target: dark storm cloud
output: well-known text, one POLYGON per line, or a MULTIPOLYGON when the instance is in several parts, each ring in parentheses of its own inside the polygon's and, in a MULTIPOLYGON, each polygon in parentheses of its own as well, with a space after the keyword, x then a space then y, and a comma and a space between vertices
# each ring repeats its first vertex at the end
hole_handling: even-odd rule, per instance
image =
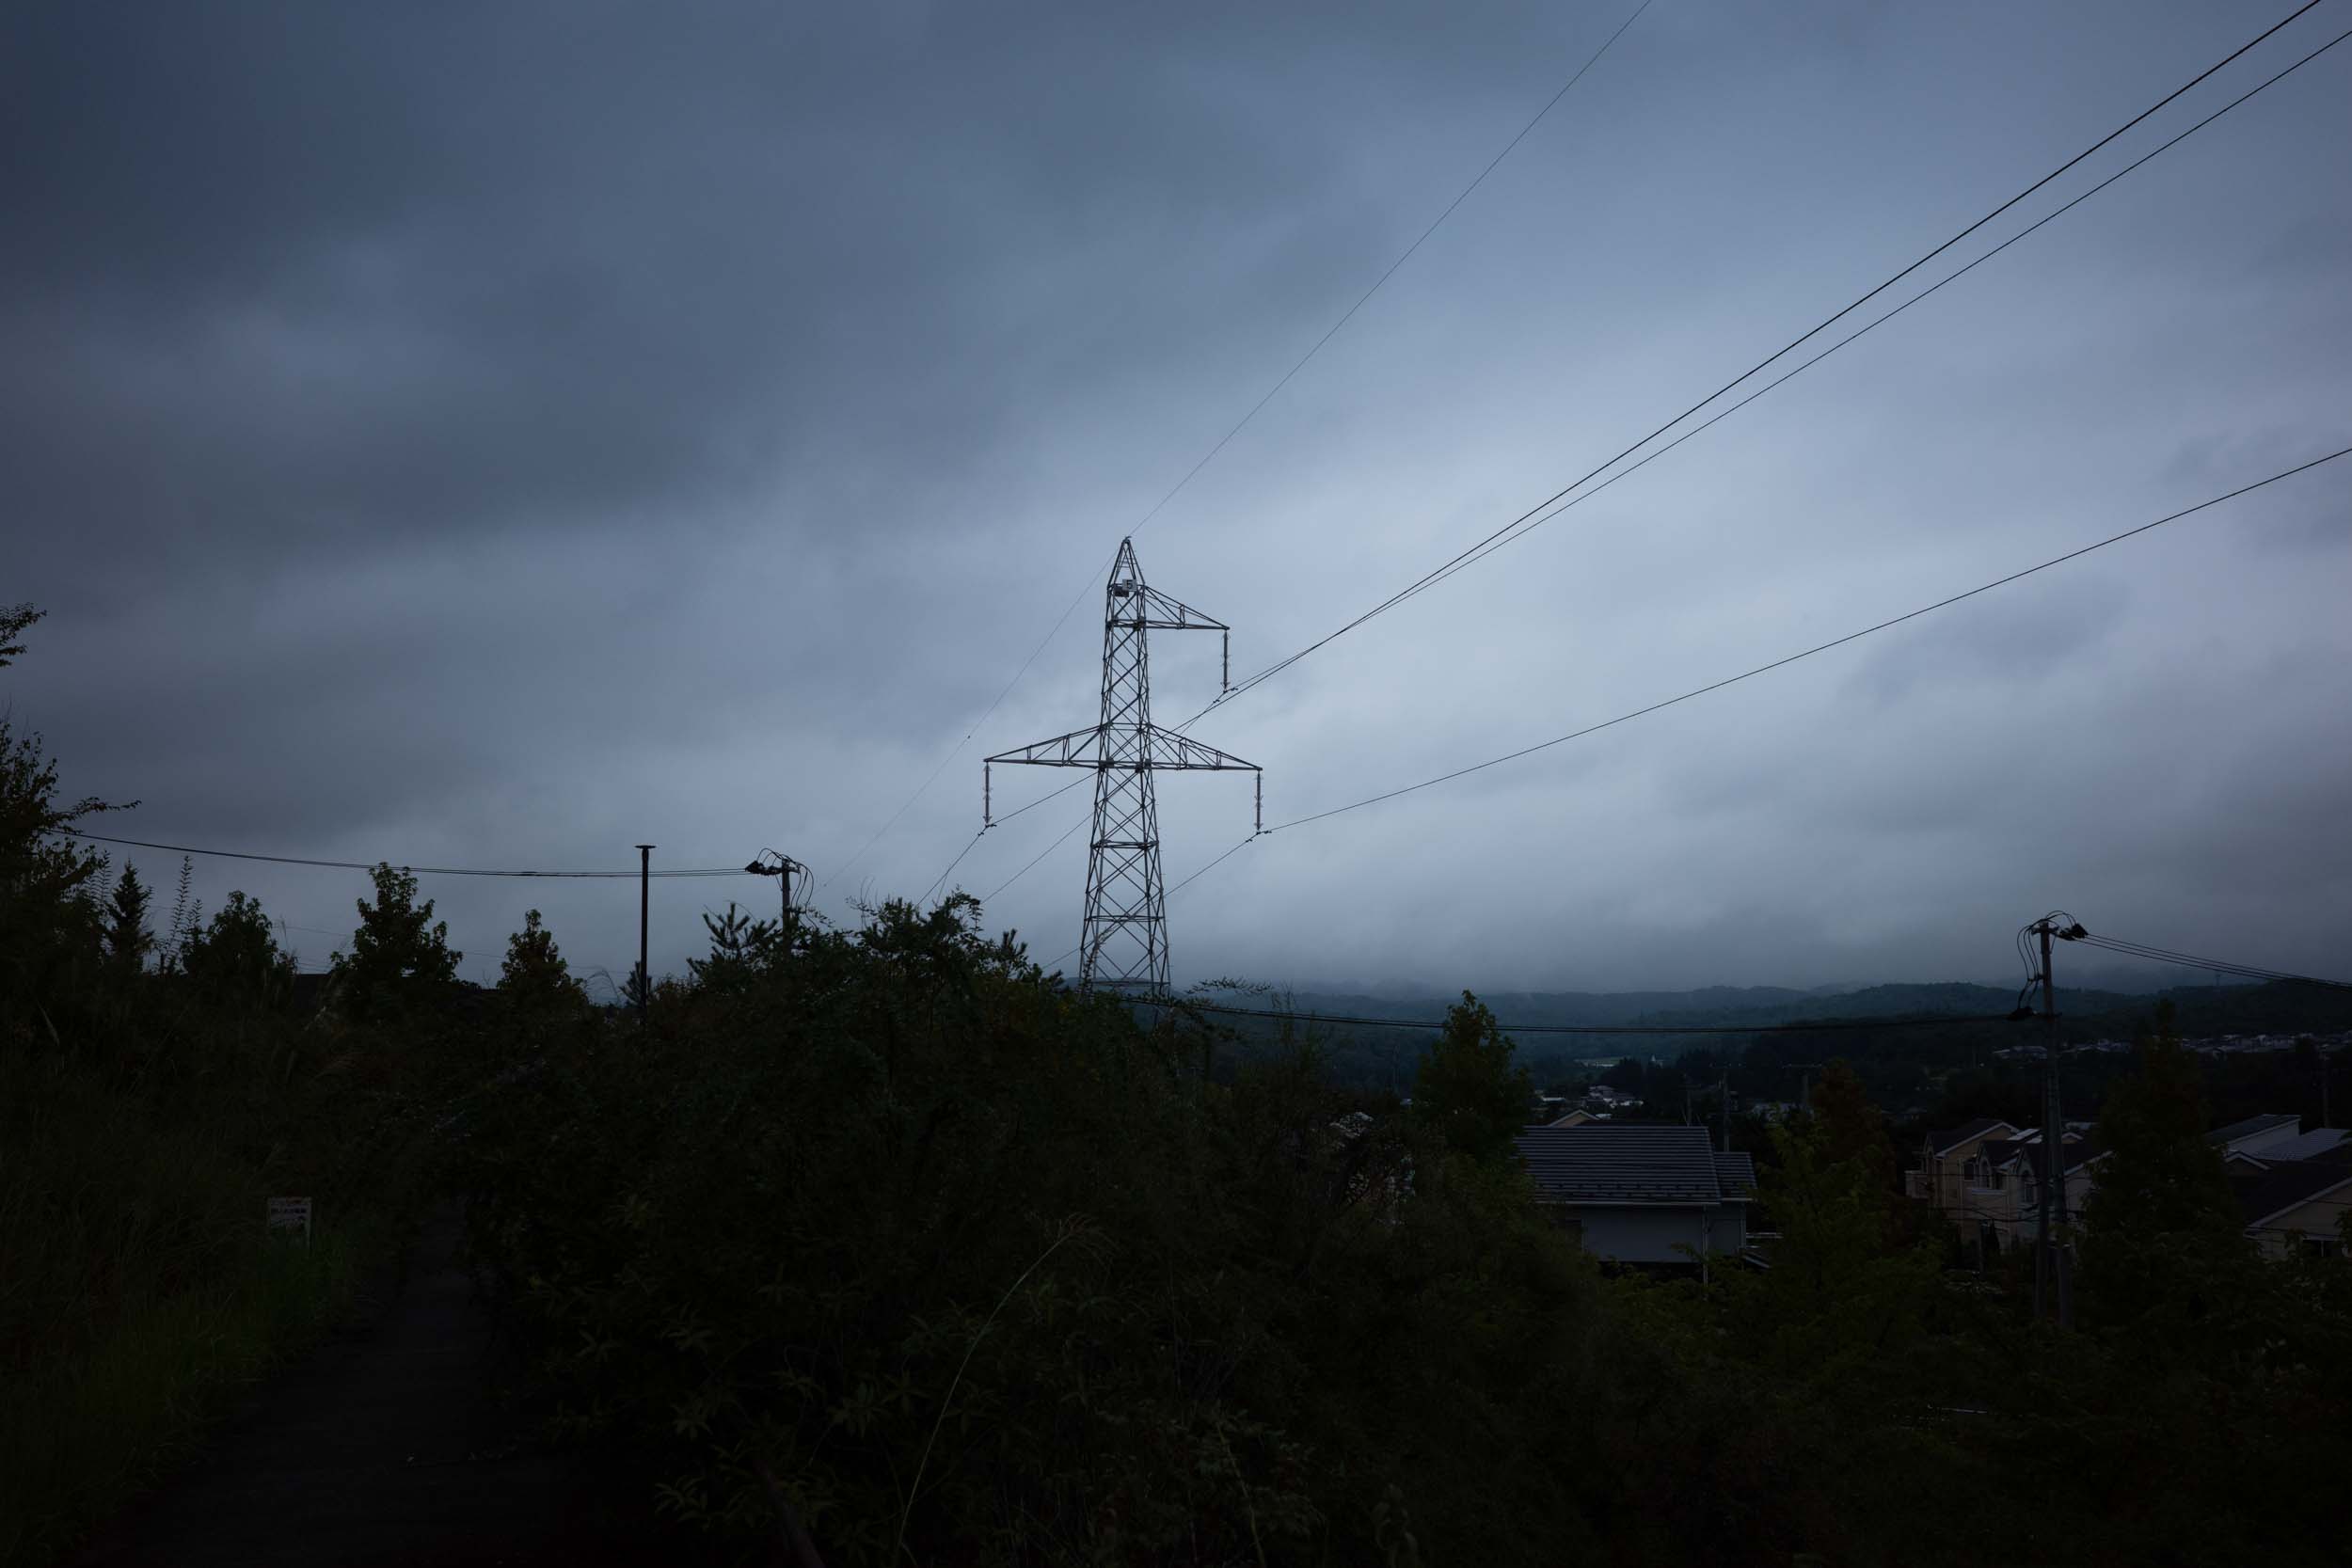
MULTIPOLYGON (((56 612, 9 694, 57 745, 76 786, 146 798, 139 834, 341 856, 604 865, 642 836, 711 864, 783 840, 847 892, 918 891, 972 834, 978 754, 1085 723, 1094 698, 1091 568, 1382 270, 1624 14, 1583 8, 343 8, 272 6, 25 11, 0 54, 0 470, 8 479, 6 584, 56 612), (1080 610, 939 781, 869 855, 847 863, 986 709, 1075 591, 1080 610)), ((1982 973, 1974 938, 2089 889, 2187 946, 2283 896, 2312 967, 2345 939, 2352 865, 2312 847, 2342 768, 2344 484, 2329 475, 1868 644, 1574 747, 1252 847, 1176 902, 1180 970, 1587 986, 1982 973)), ((2331 57, 1717 431, 1208 721, 1203 736, 1269 765, 1270 816, 1316 811, 1648 702, 2071 547, 2341 443, 2352 243, 2343 65, 2331 57)), ((1523 508, 2244 40, 2237 9, 1755 8, 1661 1, 1351 325, 1137 539, 1153 580, 1234 623, 1238 669, 1295 648, 1523 508)), ((472 970, 537 893, 572 943, 617 963, 634 910, 589 890, 444 889, 472 970)), ((1230 844, 1248 804, 1221 781, 1181 780, 1163 794, 1173 879, 1230 844)), ((993 912, 1057 953, 1075 934, 1076 840, 1014 885, 993 912)), ((1080 808, 1078 792, 978 845, 957 876, 979 892, 1009 879, 1080 808)), ((353 888, 220 865, 302 925, 341 927, 353 888)), ((1166 721, 1214 692, 1213 646, 1153 649, 1166 721)), ((699 909, 756 885, 666 889, 655 961, 681 959, 699 909)), ((1001 801, 1065 782, 998 777, 1001 801)))

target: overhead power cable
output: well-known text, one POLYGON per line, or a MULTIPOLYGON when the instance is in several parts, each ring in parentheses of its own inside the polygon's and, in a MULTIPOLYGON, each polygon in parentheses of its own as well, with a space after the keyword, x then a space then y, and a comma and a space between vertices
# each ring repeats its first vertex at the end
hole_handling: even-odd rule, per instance
POLYGON ((2066 940, 2109 952, 2192 969, 2233 974, 2265 981, 2304 984, 2332 989, 2352 990, 2351 983, 2198 956, 2089 932, 2066 940))
MULTIPOLYGON (((563 871, 492 869, 405 864, 394 862, 356 862, 223 850, 129 839, 64 829, 56 832, 77 839, 198 856, 314 867, 369 871, 388 863, 400 871, 421 875, 549 879, 638 879, 642 871, 563 871)), ((744 866, 655 869, 649 873, 654 879, 746 876, 744 866)))
MULTIPOLYGON (((1549 1036, 1741 1036, 1766 1034, 1808 1034, 1944 1027, 2010 1022, 2008 1014, 1891 1018, 1755 1024, 1712 1024, 1588 1025, 1498 1023, 1495 1028, 1506 1035, 1549 1036)), ((1283 1009, 1257 1009, 1194 1000, 1141 1001, 1146 1005, 1232 1016, 1364 1027, 1406 1029, 1437 1034, 1446 1027, 1441 1021, 1403 1020, 1283 1009)))
MULTIPOLYGON (((1584 483, 1785 356, 1795 349, 2111 142, 2280 30, 2314 7, 2320 0, 2312 0, 1933 249, 1643 438, 1595 468, 1542 503, 1498 530, 1402 591, 1331 633, 1248 677, 1176 727, 1183 732, 1219 706, 1285 670, 1343 634, 1481 559, 1581 501, 1587 499, 1696 435, 1705 431, 1954 281, 2265 90, 2286 76, 2352 36, 2352 30, 2340 34, 2026 227, 2010 238, 1758 388, 1584 492, 1571 496, 1584 483)), ((1242 846, 1236 845, 1178 883, 1169 892, 1177 891, 1234 852, 1242 846)), ((1041 853, 1026 864, 1003 885, 1008 888, 1045 857, 1041 853)), ((1048 847, 1048 852, 1076 831, 1074 826, 1048 847)), ((1502 757, 1465 771, 1475 770, 1512 759, 1502 757)), ((1022 808, 1024 812, 1054 797, 1045 797, 1022 808)), ((1639 716, 1639 713, 1622 716, 1610 724, 1639 716)), ((1570 736, 1547 743, 1552 745, 1577 736, 1570 736)), ((1704 692, 1686 693, 1675 703, 1704 692)), ((1307 817, 1281 826, 1296 826, 1307 817)), ((1854 636, 1867 635, 1867 630, 1883 629, 1875 626, 1854 636)), ((1762 670, 1748 672, 1748 674, 1764 673, 1762 670)), ((1736 676, 1733 680, 1744 679, 1747 675, 1736 676)), ((1410 788, 1427 787, 1426 784, 1410 788)), ((1338 808, 1352 811, 1355 807, 1338 808)), ((2055 561, 2042 565, 2056 564, 2055 561)))
MULTIPOLYGON (((1641 0, 1635 8, 1363 293, 1126 533, 1130 537, 1152 521, 1290 383, 1417 252, 1609 51, 1654 2, 1641 0)), ((1012 691, 1109 567, 1109 562, 1084 579, 1060 615, 1005 686, 938 766, 860 849, 817 885, 820 890, 863 857, 909 810, 1012 691)))
POLYGON ((2048 560, 1819 644, 1568 733, 1409 784, 1267 828, 1266 832, 1277 832, 1358 810, 1505 764, 1730 687, 1993 591, 2352 454, 2352 447, 2346 447, 2048 560))
POLYGON ((983 903, 990 903, 1019 880, 1052 852, 1090 821, 1090 817, 1081 817, 1010 877, 984 896, 983 903))
MULTIPOLYGON (((1228 703, 1514 539, 1557 515, 1571 494, 1753 378, 2052 182, 2185 94, 2314 8, 2321 0, 2307 0, 2306 4, 1827 317, 1561 489, 1333 630, 1232 686, 1210 707, 1228 703)), ((1772 384, 1778 386, 2017 241, 2342 42, 2346 33, 2327 42, 1994 249, 1772 384)))

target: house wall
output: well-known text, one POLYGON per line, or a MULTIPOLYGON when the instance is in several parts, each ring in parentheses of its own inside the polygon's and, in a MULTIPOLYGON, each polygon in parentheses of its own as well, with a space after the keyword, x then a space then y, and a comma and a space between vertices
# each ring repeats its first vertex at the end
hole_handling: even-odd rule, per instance
POLYGON ((1925 1199, 1957 1220, 1972 1205, 1963 1173, 1967 1162, 1977 1156, 1987 1138, 2015 1136, 2016 1130, 2004 1124, 1957 1145, 1941 1155, 1924 1148, 1922 1167, 1911 1173, 1907 1190, 1913 1197, 1925 1199))
POLYGON ((1583 1249, 1597 1256, 1626 1262, 1684 1263, 1691 1260, 1689 1254, 1678 1248, 1704 1249, 1713 1244, 1708 1221, 1711 1206, 1657 1205, 1613 1207, 1591 1205, 1565 1205, 1565 1214, 1581 1222, 1583 1249))
MULTIPOLYGON (((2013 1208, 2006 1220, 1996 1220, 2005 1246, 2031 1241, 2040 1234, 2039 1182, 2028 1173, 2022 1173, 2007 1185, 2013 1208)), ((2078 1233, 2084 1222, 2085 1210, 2095 1183, 2096 1164, 2087 1163, 2067 1173, 2064 1180, 2065 1226, 2058 1233, 2064 1237, 2070 1228, 2078 1233)))
POLYGON ((2332 1242, 2340 1240, 2339 1222, 2352 1197, 2352 1184, 2320 1195, 2294 1210, 2268 1221, 2263 1229, 2251 1232, 2264 1255, 2275 1258, 2290 1257, 2296 1248, 2296 1232, 2314 1242, 2332 1242))
POLYGON ((1745 1212, 1747 1206, 1744 1202, 1726 1202, 1709 1215, 1708 1221, 1708 1237, 1707 1244, 1709 1250, 1725 1253, 1737 1253, 1746 1246, 1745 1212))

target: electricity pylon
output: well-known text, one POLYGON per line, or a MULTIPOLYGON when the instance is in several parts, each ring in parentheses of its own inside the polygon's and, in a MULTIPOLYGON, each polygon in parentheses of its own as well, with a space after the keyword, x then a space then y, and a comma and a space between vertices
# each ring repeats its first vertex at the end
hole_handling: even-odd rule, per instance
POLYGON ((1226 636, 1225 681, 1230 689, 1230 627, 1147 586, 1129 540, 1122 540, 1106 588, 1100 723, 987 758, 984 763, 984 830, 992 823, 993 766, 998 763, 1090 768, 1096 771, 1091 841, 1081 945, 1081 990, 1101 987, 1130 994, 1163 995, 1168 987, 1168 956, 1153 773, 1159 770, 1247 770, 1259 775, 1257 831, 1263 831, 1262 770, 1257 766, 1152 723, 1150 713, 1148 631, 1217 630, 1226 636))

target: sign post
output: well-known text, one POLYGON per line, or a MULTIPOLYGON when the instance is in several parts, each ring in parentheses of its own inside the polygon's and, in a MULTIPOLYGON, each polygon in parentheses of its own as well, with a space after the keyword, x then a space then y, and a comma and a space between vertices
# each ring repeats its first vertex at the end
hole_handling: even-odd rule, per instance
POLYGON ((266 1227, 273 1236, 281 1231, 297 1232, 302 1244, 307 1247, 310 1241, 312 1212, 312 1199, 309 1196, 273 1196, 266 1201, 266 1227))

